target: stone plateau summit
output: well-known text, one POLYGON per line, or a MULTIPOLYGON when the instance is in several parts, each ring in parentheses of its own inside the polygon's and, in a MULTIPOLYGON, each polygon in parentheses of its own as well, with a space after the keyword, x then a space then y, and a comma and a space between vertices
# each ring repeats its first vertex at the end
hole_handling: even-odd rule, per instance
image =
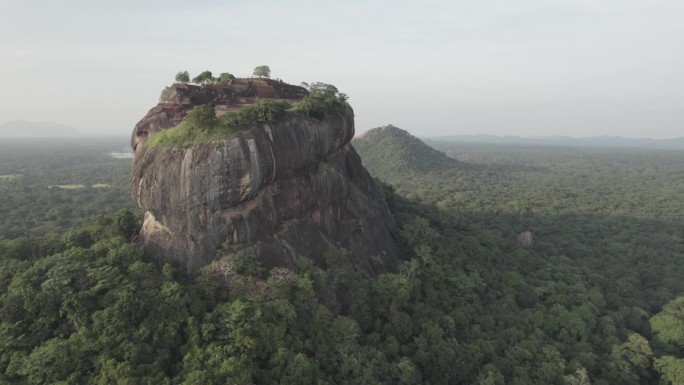
POLYGON ((306 257, 320 264, 326 252, 334 248, 344 249, 347 260, 356 267, 374 274, 389 270, 397 262, 398 250, 393 240, 394 220, 381 193, 375 185, 350 142, 354 134, 354 117, 352 107, 326 111, 318 120, 289 109, 278 120, 256 119, 246 124, 238 134, 175 146, 150 146, 153 136, 180 125, 194 106, 209 105, 217 116, 251 107, 260 101, 274 99, 296 105, 308 97, 309 92, 304 88, 268 79, 235 79, 208 85, 175 84, 163 90, 159 103, 135 126, 131 142, 135 155, 131 179, 131 192, 134 202, 146 212, 139 238, 153 257, 172 261, 192 274, 224 253, 243 252, 257 259, 265 269, 294 266, 298 258, 306 257))

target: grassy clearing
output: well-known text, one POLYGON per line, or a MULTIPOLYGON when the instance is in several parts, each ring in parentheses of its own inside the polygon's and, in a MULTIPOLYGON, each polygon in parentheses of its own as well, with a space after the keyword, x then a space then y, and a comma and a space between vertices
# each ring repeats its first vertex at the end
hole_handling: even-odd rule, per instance
POLYGON ((6 174, 4 175, 0 175, 0 181, 12 181, 24 175, 22 174, 6 174))
MULTIPOLYGON (((86 187, 84 184, 62 184, 58 185, 50 185, 47 187, 52 188, 57 188, 71 190, 78 189, 82 189, 86 187)), ((107 188, 111 187, 111 184, 101 183, 97 183, 90 186, 93 188, 107 188)))
POLYGON ((240 132, 232 127, 224 125, 218 125, 210 130, 200 130, 185 120, 175 127, 167 129, 155 134, 151 135, 147 143, 149 148, 168 147, 182 147, 189 146, 212 140, 227 139, 235 136, 240 132))
POLYGON ((52 188, 56 188, 72 190, 76 189, 80 189, 85 188, 85 185, 81 184, 63 184, 61 185, 50 185, 47 187, 52 188))
POLYGON ((235 111, 227 112, 218 119, 215 115, 214 108, 208 105, 199 105, 190 110, 184 121, 175 127, 153 134, 148 140, 148 148, 169 147, 186 147, 209 141, 230 139, 249 129, 253 125, 259 122, 268 121, 273 122, 285 117, 286 111, 292 107, 286 100, 262 99, 254 104, 235 111))

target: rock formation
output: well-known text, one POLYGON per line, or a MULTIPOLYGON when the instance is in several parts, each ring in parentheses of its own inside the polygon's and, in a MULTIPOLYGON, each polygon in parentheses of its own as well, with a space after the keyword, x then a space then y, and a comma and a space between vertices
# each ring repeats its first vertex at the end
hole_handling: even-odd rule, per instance
POLYGON ((524 231, 518 235, 518 242, 521 246, 526 247, 528 248, 533 246, 534 244, 534 240, 533 233, 530 231, 524 231))
POLYGON ((243 251, 257 258, 267 270, 277 266, 292 267, 300 255, 318 262, 331 247, 345 248, 350 263, 371 273, 386 272, 396 261, 398 253, 391 234, 395 225, 387 206, 349 142, 354 134, 353 110, 329 111, 321 121, 292 112, 274 122, 256 121, 239 135, 185 146, 150 148, 147 144, 149 136, 179 124, 194 105, 207 104, 213 106, 217 115, 247 106, 262 98, 285 99, 295 103, 308 95, 304 88, 266 79, 235 79, 230 82, 201 86, 176 84, 163 90, 159 103, 136 125, 131 142, 135 155, 131 180, 131 193, 136 204, 145 211, 141 240, 153 256, 174 261, 192 273, 215 260, 220 247, 225 252, 243 251))

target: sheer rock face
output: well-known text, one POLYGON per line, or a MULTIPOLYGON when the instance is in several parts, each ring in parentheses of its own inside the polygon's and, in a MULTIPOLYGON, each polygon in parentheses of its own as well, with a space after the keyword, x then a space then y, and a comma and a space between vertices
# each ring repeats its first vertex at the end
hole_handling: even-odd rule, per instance
MULTIPOLYGON (((354 134, 353 112, 331 113, 321 122, 290 113, 278 122, 258 122, 241 136, 182 148, 147 148, 144 144, 149 134, 174 126, 194 104, 213 104, 219 113, 221 108, 235 108, 231 100, 243 105, 250 102, 218 91, 208 99, 193 98, 206 87, 176 85, 164 90, 160 104, 137 124, 131 141, 136 154, 131 180, 131 193, 136 204, 146 211, 140 239, 155 257, 173 260, 192 273, 214 260, 221 244, 235 251, 245 251, 259 260, 267 270, 276 266, 293 266, 300 255, 318 262, 331 247, 344 247, 352 264, 371 273, 385 272, 397 261, 398 252, 391 234, 396 226, 387 206, 349 142, 354 134)), ((263 97, 302 98, 301 87, 285 85, 284 90, 263 97)))

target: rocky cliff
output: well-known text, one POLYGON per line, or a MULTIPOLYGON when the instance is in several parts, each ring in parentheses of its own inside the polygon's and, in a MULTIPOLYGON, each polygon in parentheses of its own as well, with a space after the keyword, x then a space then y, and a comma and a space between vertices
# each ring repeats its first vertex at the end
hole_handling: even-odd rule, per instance
POLYGON ((350 263, 371 273, 385 272, 396 262, 398 251, 393 240, 394 221, 381 195, 376 189, 350 142, 354 134, 353 112, 350 107, 326 112, 323 119, 315 119, 290 111, 276 121, 253 121, 239 135, 180 146, 151 148, 147 143, 150 137, 179 124, 192 107, 202 104, 212 105, 217 115, 243 108, 263 98, 284 99, 294 104, 307 96, 305 89, 280 82, 261 79, 236 79, 231 82, 205 86, 176 84, 163 90, 159 103, 136 125, 131 142, 135 155, 131 180, 131 191, 134 202, 146 212, 140 238, 153 256, 173 260, 192 273, 215 259, 220 248, 222 253, 242 251, 258 259, 267 270, 277 266, 293 266, 300 255, 319 262, 326 251, 334 247, 345 248, 350 263))

